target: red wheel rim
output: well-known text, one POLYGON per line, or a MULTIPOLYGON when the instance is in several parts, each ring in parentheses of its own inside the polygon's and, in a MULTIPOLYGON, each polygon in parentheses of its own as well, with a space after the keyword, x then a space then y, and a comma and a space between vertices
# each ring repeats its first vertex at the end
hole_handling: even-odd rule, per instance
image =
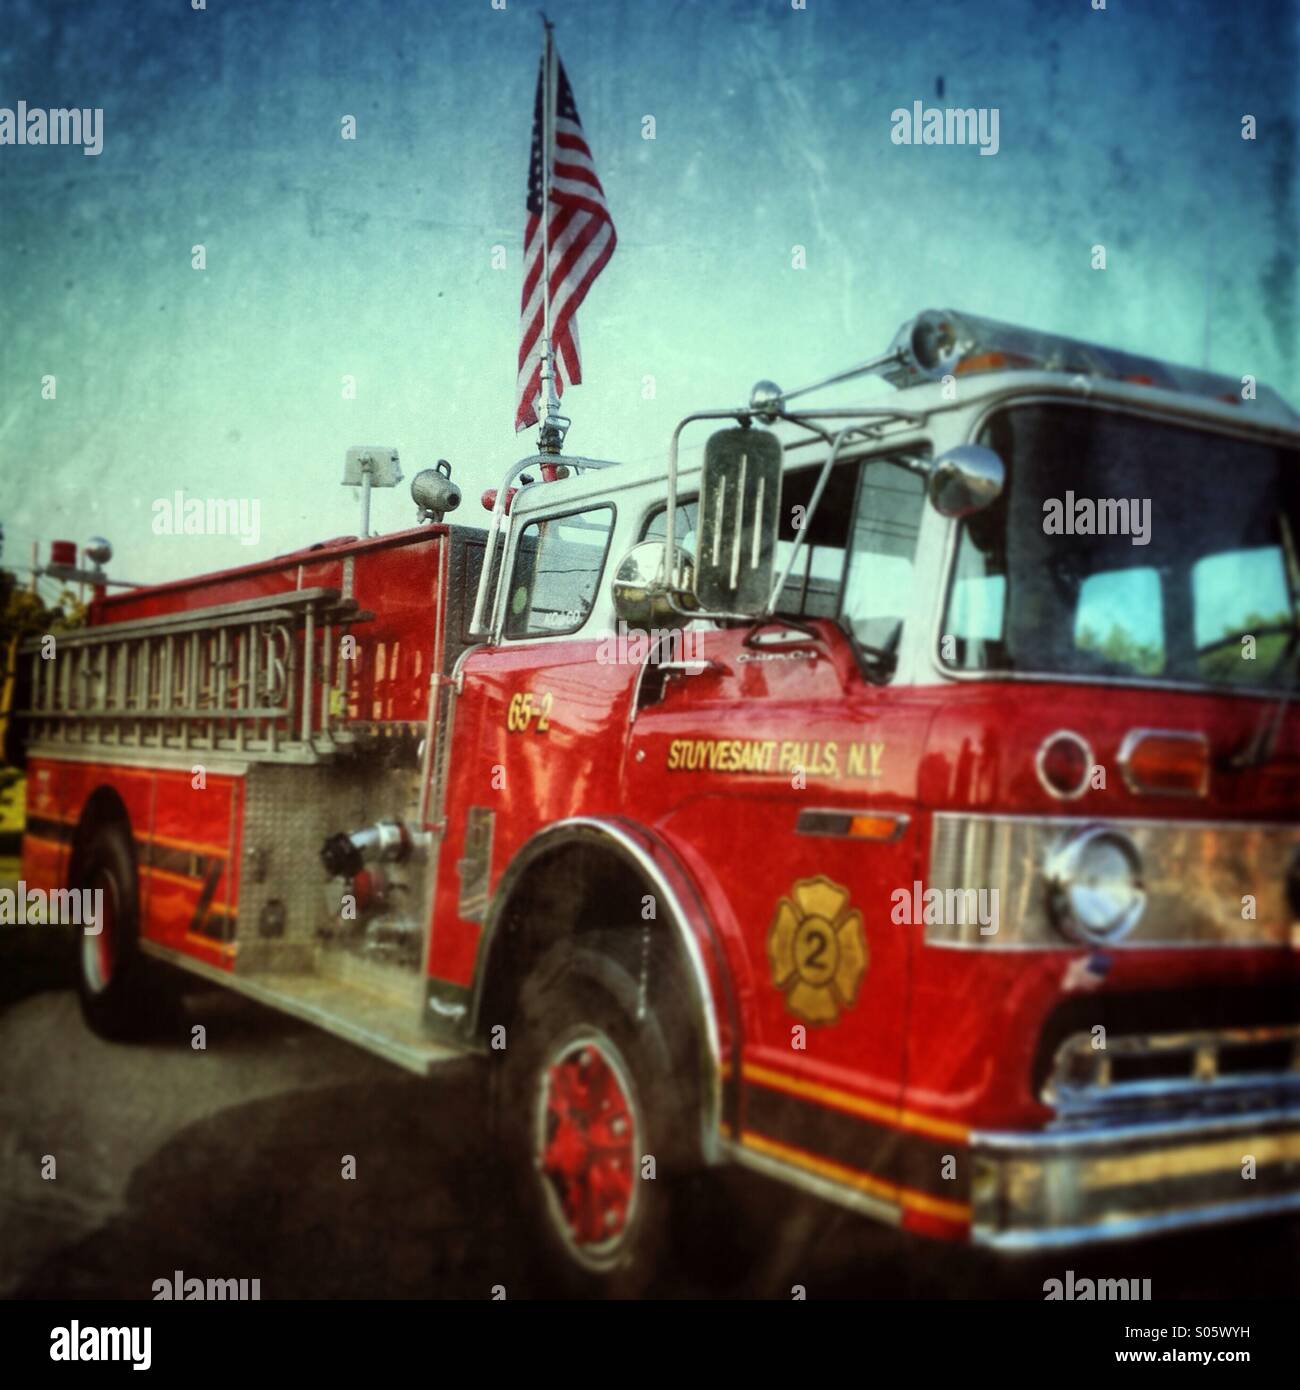
POLYGON ((616 1247, 627 1229, 635 1202, 638 1127, 631 1080, 615 1049, 605 1040, 587 1037, 565 1044, 543 1073, 538 1165, 552 1208, 568 1242, 584 1256, 597 1257, 616 1247))

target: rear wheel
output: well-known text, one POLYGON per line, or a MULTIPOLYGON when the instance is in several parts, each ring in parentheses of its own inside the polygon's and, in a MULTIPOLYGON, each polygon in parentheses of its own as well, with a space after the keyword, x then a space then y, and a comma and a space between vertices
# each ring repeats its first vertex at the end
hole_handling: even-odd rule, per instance
POLYGON ((114 1041, 146 1036, 159 1026, 168 995, 161 985, 161 971, 141 955, 138 944, 138 887, 130 832, 121 823, 110 823, 95 830, 75 870, 73 886, 99 893, 99 933, 79 929, 76 951, 76 983, 83 1015, 94 1033, 114 1041))
POLYGON ((591 935, 553 948, 523 985, 506 1052, 499 1126, 541 1292, 635 1297, 652 1287, 669 1244, 673 1209, 698 1133, 697 1085, 683 1033, 646 1002, 638 974, 639 931, 591 935))

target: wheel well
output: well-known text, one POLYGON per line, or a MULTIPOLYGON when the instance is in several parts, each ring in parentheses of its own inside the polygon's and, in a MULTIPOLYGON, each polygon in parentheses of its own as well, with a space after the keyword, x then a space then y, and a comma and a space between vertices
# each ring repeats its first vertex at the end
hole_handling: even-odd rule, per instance
POLYGON ((69 886, 76 883, 76 875, 94 837, 105 826, 113 824, 121 825, 130 840, 131 828, 129 813, 117 792, 112 787, 100 786, 90 797, 85 804, 75 832, 68 867, 69 886))
POLYGON ((508 1022, 513 1015, 520 985, 558 941, 618 928, 645 937, 647 1007, 672 1008, 679 1020, 686 1014, 688 1031, 680 1056, 703 1059, 704 1039, 698 1009, 710 1007, 709 1001, 696 999, 689 968, 673 928, 669 905, 642 871, 615 849, 585 839, 557 846, 538 857, 511 888, 479 968, 483 973, 483 988, 477 1015, 477 1032, 484 1037, 494 1024, 508 1022))

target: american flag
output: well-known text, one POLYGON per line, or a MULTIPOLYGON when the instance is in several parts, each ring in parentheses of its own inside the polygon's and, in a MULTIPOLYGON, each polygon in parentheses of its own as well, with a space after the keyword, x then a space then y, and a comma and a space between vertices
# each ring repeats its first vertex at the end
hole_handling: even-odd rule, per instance
MULTIPOLYGON (((576 313, 593 281, 608 261, 616 246, 616 233, 584 134, 568 78, 556 55, 555 66, 554 160, 550 188, 550 276, 552 361, 557 395, 562 394, 565 382, 582 383, 576 313)), ((518 361, 516 431, 537 424, 536 406, 541 386, 541 344, 545 327, 542 286, 545 243, 542 224, 544 144, 543 112, 546 58, 544 54, 536 94, 526 203, 527 215, 524 243, 524 278, 521 301, 521 337, 518 361)))

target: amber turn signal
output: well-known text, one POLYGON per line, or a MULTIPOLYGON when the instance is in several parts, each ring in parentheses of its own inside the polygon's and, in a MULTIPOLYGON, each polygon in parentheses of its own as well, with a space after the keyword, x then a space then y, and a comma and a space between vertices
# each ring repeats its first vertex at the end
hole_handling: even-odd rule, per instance
POLYGON ((1208 742, 1203 734, 1174 731, 1135 729, 1127 735, 1120 749, 1119 762, 1127 786, 1133 793, 1191 796, 1204 796, 1208 788, 1209 770, 1208 742))

